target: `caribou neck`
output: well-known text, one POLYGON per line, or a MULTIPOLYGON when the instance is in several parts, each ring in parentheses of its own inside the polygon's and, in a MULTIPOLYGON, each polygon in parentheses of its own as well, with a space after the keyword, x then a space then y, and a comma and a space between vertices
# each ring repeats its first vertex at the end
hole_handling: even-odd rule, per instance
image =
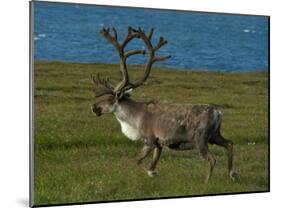
POLYGON ((127 123, 133 125, 137 124, 140 118, 140 114, 142 106, 142 103, 137 102, 128 98, 126 98, 118 103, 115 111, 114 112, 115 117, 120 121, 126 122, 127 123))

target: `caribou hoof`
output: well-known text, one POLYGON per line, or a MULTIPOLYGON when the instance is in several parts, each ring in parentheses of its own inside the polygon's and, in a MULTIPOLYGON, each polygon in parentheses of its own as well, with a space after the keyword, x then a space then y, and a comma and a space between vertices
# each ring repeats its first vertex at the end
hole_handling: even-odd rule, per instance
POLYGON ((147 172, 148 176, 153 177, 157 176, 157 172, 155 171, 148 170, 147 172))

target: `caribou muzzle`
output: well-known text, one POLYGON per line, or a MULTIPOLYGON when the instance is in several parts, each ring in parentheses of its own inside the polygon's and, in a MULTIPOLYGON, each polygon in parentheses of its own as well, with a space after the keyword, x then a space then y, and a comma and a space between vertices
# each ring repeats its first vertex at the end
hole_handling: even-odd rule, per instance
POLYGON ((93 104, 92 107, 92 112, 97 116, 101 116, 102 115, 101 108, 96 106, 96 104, 93 104))

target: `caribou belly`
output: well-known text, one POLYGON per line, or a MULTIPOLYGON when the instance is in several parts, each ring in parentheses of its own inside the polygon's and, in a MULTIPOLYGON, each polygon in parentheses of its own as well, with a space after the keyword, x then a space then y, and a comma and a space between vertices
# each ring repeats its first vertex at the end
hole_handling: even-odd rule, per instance
POLYGON ((117 117, 117 119, 119 122, 121 126, 121 130, 123 134, 127 137, 132 140, 137 140, 141 137, 140 136, 138 129, 129 124, 128 123, 118 119, 117 117))

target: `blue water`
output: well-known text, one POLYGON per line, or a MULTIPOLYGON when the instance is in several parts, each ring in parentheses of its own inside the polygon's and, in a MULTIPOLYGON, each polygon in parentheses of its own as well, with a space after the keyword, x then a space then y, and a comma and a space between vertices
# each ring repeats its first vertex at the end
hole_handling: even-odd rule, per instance
MULTIPOLYGON (((260 16, 252 16, 217 14, 148 9, 115 7, 109 7, 90 5, 68 4, 56 3, 36 2, 34 8, 34 56, 35 60, 63 61, 80 62, 103 62, 118 63, 118 57, 112 46, 99 34, 99 30, 104 26, 109 27, 115 27, 118 32, 118 36, 121 40, 127 32, 127 26, 131 25, 135 27, 142 26, 147 32, 151 27, 155 28, 153 43, 156 42, 160 36, 164 36, 168 40, 168 44, 161 48, 159 55, 172 55, 170 59, 164 62, 157 62, 157 65, 182 69, 197 69, 231 71, 243 71, 264 70, 268 70, 268 18, 260 16)), ((145 59, 142 55, 137 55, 129 58, 128 64, 137 64, 144 63, 145 59)), ((139 48, 143 47, 140 41, 136 40, 129 45, 128 49, 136 47, 139 48)))

